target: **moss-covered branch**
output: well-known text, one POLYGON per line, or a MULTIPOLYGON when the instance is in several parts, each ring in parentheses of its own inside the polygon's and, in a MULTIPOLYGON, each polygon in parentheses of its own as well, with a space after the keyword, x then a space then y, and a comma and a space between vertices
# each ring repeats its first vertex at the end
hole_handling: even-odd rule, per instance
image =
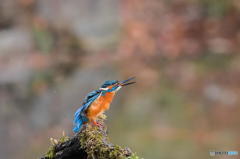
POLYGON ((107 131, 106 127, 104 123, 104 119, 103 117, 97 121, 103 125, 102 127, 93 126, 90 124, 86 124, 82 129, 80 133, 76 134, 73 138, 69 138, 64 135, 63 136, 63 137, 58 140, 54 139, 51 139, 52 145, 49 150, 46 154, 42 159, 140 159, 134 154, 133 154, 129 148, 121 148, 120 146, 110 143, 109 139, 107 135, 107 131))

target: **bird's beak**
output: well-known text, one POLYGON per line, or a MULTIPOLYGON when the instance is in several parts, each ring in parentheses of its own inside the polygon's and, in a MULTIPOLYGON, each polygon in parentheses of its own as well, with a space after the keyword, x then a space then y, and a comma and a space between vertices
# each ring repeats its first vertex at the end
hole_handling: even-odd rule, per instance
POLYGON ((136 83, 135 81, 129 82, 134 79, 136 78, 134 77, 132 77, 126 80, 122 81, 119 82, 120 86, 125 86, 136 83))

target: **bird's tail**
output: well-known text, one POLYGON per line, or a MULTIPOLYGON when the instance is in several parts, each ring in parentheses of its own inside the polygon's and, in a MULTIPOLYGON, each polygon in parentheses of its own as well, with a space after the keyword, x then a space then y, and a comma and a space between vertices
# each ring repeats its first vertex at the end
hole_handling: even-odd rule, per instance
POLYGON ((74 125, 73 130, 76 134, 77 133, 81 130, 83 123, 87 122, 89 120, 84 116, 82 114, 82 108, 83 107, 79 108, 76 112, 74 116, 74 125))

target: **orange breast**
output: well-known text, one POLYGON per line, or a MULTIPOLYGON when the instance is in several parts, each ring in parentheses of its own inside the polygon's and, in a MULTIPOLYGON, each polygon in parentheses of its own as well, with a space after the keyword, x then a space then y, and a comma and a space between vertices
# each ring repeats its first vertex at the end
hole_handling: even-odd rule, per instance
POLYGON ((109 92, 104 95, 106 96, 101 96, 92 103, 87 112, 87 115, 89 119, 94 119, 106 110, 109 109, 110 105, 115 94, 114 92, 109 92))

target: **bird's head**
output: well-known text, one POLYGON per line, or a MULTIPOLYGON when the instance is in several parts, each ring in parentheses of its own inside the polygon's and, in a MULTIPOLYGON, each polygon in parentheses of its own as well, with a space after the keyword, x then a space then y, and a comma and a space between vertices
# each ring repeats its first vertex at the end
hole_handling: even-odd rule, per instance
POLYGON ((132 81, 134 82, 129 82, 134 79, 136 78, 134 77, 132 77, 128 79, 123 81, 111 80, 105 81, 103 85, 101 86, 100 90, 104 92, 115 92, 119 90, 124 86, 126 86, 137 82, 132 81))

